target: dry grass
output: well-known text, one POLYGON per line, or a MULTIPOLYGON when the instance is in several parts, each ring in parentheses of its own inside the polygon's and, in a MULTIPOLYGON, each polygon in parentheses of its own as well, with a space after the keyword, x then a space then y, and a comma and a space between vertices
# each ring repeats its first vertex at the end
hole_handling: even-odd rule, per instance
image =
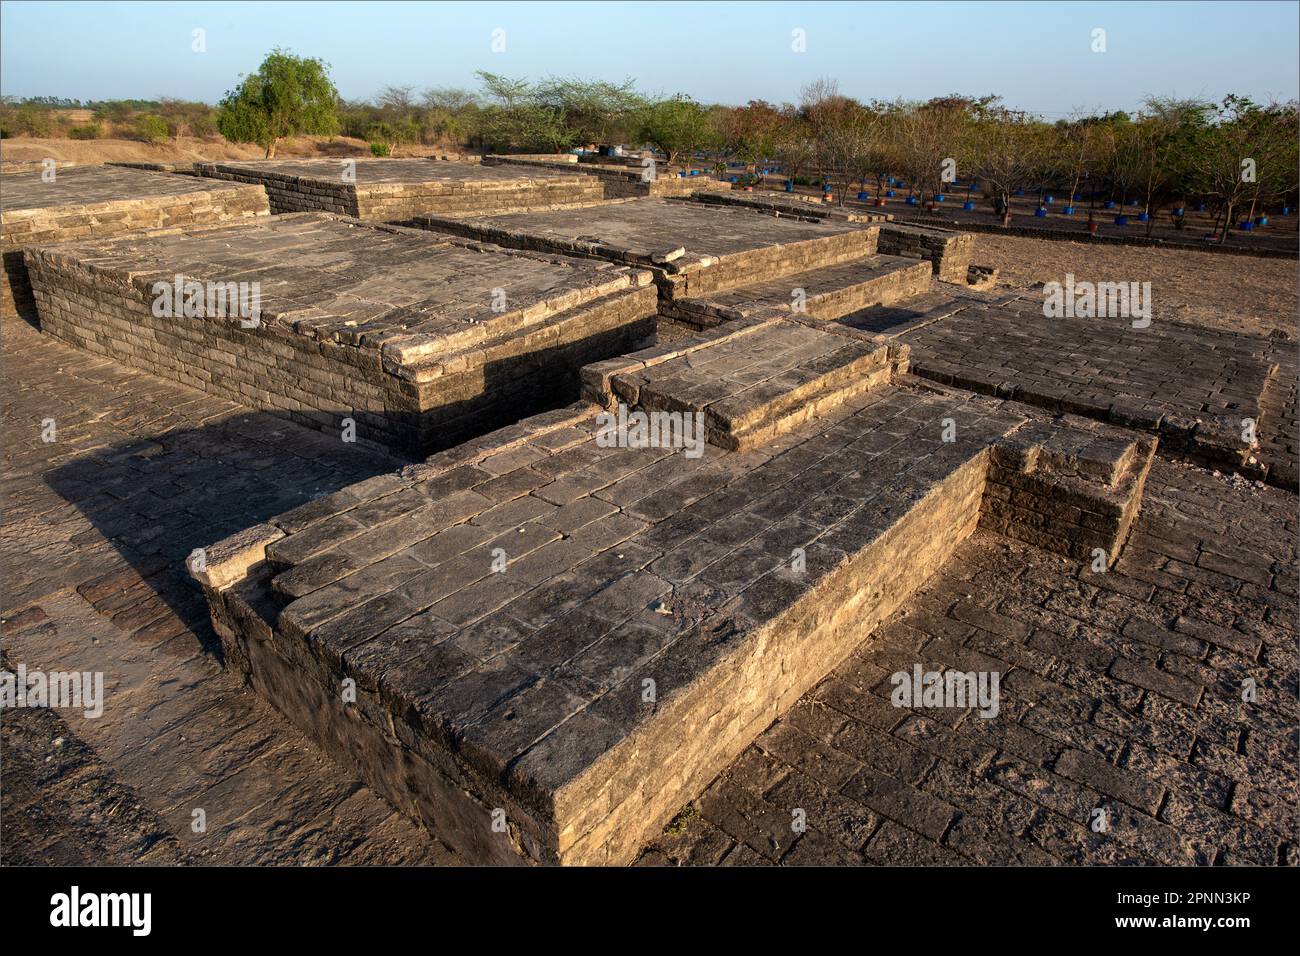
POLYGON ((1018 237, 979 235, 975 261, 999 268, 1000 282, 1023 289, 1047 281, 1063 282, 1067 271, 1079 281, 1151 282, 1154 318, 1265 335, 1280 329, 1293 339, 1300 337, 1297 302, 1300 291, 1297 260, 1257 258, 1199 251, 1149 249, 1137 246, 1092 245, 1018 237))
MULTIPOLYGON (((197 139, 186 137, 156 145, 125 139, 73 140, 60 138, 34 138, 20 137, 0 141, 0 159, 11 161, 29 161, 50 158, 60 161, 89 164, 112 162, 149 162, 164 163, 212 160, 262 159, 265 151, 254 145, 230 143, 222 139, 197 139)), ((277 158, 362 157, 371 156, 368 141, 339 136, 335 137, 297 137, 281 144, 277 151, 277 158)), ((446 149, 419 146, 399 149, 397 156, 446 155, 446 149)))

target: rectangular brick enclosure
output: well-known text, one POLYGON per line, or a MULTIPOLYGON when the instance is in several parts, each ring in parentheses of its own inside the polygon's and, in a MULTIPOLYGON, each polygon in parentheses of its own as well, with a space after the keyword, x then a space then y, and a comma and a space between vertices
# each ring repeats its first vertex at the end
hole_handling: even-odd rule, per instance
POLYGON ((660 290, 660 314, 699 330, 774 306, 798 310, 818 318, 833 319, 857 309, 895 302, 927 290, 934 272, 945 278, 956 268, 964 275, 970 254, 969 236, 841 219, 797 217, 772 204, 731 204, 692 199, 642 198, 576 208, 468 218, 421 216, 416 221, 421 227, 512 247, 597 258, 653 269, 660 290), (881 255, 882 245, 895 252, 881 255))
POLYGON ((475 164, 418 159, 320 159, 201 163, 195 166, 201 176, 264 186, 274 213, 324 211, 389 223, 407 222, 419 214, 475 215, 601 200, 603 193, 599 180, 553 169, 516 166, 487 167, 475 164))
POLYGON ((653 335, 656 296, 649 273, 607 263, 566 260, 321 213, 274 216, 252 223, 38 247, 29 250, 29 266, 43 330, 103 356, 337 434, 353 419, 356 438, 420 455, 450 445, 536 411, 570 402, 577 396, 580 365, 626 352, 653 335), (164 308, 179 275, 200 309, 164 308), (235 284, 259 289, 259 315, 236 309, 235 284), (232 290, 224 308, 212 291, 232 290))
POLYGON ((777 318, 737 320, 710 334, 583 370, 585 403, 546 413, 394 473, 345 488, 211 546, 197 572, 229 659, 272 702, 397 806, 473 862, 622 863, 922 583, 981 522, 1071 554, 1096 545, 1115 560, 1138 506, 1154 443, 1087 419, 1039 419, 1022 406, 930 385, 905 375, 906 351, 826 322, 817 328, 777 318), (702 453, 605 441, 608 414, 619 405, 644 410, 691 407, 721 423, 702 453), (752 441, 730 442, 742 420, 762 426, 752 441), (682 359, 705 368, 697 377, 678 374, 682 359), (709 380, 725 384, 712 398, 701 389, 709 380))
POLYGON ((29 245, 114 236, 149 229, 209 224, 269 214, 267 194, 258 186, 203 181, 193 178, 107 166, 79 166, 54 169, 54 181, 45 181, 41 164, 27 164, 21 169, 11 172, 7 163, 0 179, 0 252, 3 256, 3 279, 0 285, 0 313, 30 312, 34 305, 21 250, 29 245))

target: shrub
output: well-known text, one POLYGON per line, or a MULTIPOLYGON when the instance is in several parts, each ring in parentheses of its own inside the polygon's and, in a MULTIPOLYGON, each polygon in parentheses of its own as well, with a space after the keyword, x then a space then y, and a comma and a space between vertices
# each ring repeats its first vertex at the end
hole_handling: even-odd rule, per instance
POLYGON ((135 134, 138 139, 150 144, 165 142, 170 137, 170 131, 167 123, 162 117, 155 114, 146 114, 139 117, 136 123, 135 134))
POLYGON ((388 157, 391 153, 391 149, 387 143, 373 142, 370 145, 371 154, 376 157, 388 157))
POLYGON ((100 138, 102 134, 102 127, 97 121, 83 125, 72 126, 68 131, 69 138, 75 140, 94 140, 100 138))

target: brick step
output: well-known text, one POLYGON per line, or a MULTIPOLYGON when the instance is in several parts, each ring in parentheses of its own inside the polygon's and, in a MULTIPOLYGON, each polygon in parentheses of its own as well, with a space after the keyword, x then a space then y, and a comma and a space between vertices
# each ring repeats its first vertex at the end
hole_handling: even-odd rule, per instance
POLYGON ((893 336, 914 330, 957 313, 974 304, 974 300, 966 296, 954 295, 944 290, 924 293, 891 305, 877 304, 845 314, 837 319, 839 323, 868 333, 893 336))
POLYGON ((664 350, 648 349, 646 362, 637 362, 637 354, 628 357, 628 367, 611 376, 608 405, 617 402, 648 412, 684 412, 702 415, 708 443, 731 450, 747 449, 772 440, 803 422, 889 381, 891 371, 888 346, 874 340, 841 336, 817 327, 776 319, 741 334, 720 336, 702 347, 656 361, 664 350))
POLYGON ((928 261, 892 256, 876 255, 805 271, 713 294, 697 299, 676 300, 670 307, 671 316, 687 318, 701 327, 707 327, 775 308, 803 314, 816 319, 833 320, 870 306, 906 300, 929 289, 932 269, 928 261))

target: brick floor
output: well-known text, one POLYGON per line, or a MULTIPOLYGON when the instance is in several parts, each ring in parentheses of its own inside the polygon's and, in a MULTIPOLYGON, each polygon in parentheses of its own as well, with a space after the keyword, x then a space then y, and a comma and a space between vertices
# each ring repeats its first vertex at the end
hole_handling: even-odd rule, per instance
POLYGON ((397 466, 400 462, 151 377, 58 343, 16 319, 4 321, 4 532, 0 542, 0 605, 7 665, 104 672, 109 705, 99 720, 76 713, 22 710, 4 713, 2 740, 6 774, 3 802, 6 861, 111 862, 430 862, 447 859, 447 852, 338 769, 252 692, 242 688, 221 668, 206 608, 182 563, 191 550, 319 494, 397 466), (192 831, 193 810, 206 813, 206 832, 192 831), (44 442, 41 435, 44 421, 53 418, 56 441, 44 442))
POLYGON ((1034 864, 1039 863, 1296 864, 1297 776, 1296 512, 1294 496, 1174 463, 1158 462, 1149 478, 1143 512, 1128 549, 1115 568, 1105 574, 983 532, 967 542, 916 599, 769 729, 641 855, 640 863, 1034 864), (988 720, 973 711, 894 707, 889 676, 920 662, 928 669, 989 670, 1001 673, 1000 713, 988 720), (1242 681, 1256 681, 1257 702, 1242 703, 1242 681))

